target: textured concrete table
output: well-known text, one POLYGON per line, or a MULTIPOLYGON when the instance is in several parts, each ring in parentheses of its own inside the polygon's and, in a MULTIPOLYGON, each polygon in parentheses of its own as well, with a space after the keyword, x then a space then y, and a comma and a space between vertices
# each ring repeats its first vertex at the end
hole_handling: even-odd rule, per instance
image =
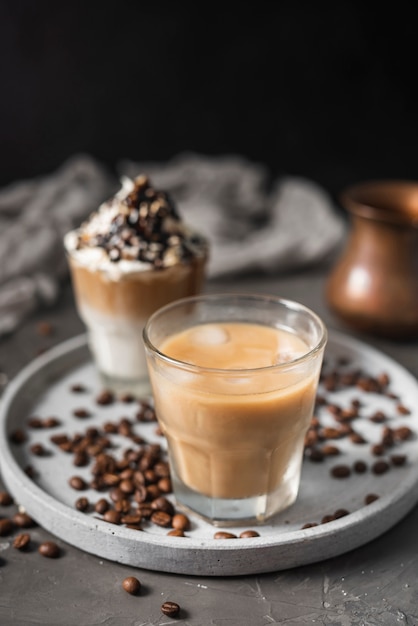
MULTIPOLYGON (((63 551, 62 559, 46 559, 35 553, 25 554, 10 548, 10 537, 0 537, 0 625, 107 625, 139 626, 178 623, 196 626, 267 626, 273 624, 301 625, 309 624, 394 626, 401 624, 412 626, 418 623, 418 508, 388 532, 365 546, 336 558, 311 565, 269 574, 228 578, 207 578, 151 572, 102 560, 57 540, 63 551), (142 582, 142 593, 137 596, 128 595, 121 586, 124 577, 135 575, 142 582), (179 618, 166 617, 159 609, 165 600, 177 602, 182 608, 179 618)), ((67 286, 57 306, 32 318, 14 335, 0 341, 0 368, 11 378, 40 351, 82 332, 83 327, 75 312, 71 291, 67 286), (46 336, 39 332, 39 323, 42 319, 52 324, 53 332, 46 336)), ((330 314, 325 305, 323 295, 325 270, 283 277, 249 277, 208 284, 207 291, 252 291, 271 293, 303 302, 321 314, 330 328, 347 332, 330 314)), ((399 343, 358 335, 361 339, 397 360, 418 377, 418 342, 399 343)), ((55 538, 39 526, 29 532, 37 543, 55 538)))

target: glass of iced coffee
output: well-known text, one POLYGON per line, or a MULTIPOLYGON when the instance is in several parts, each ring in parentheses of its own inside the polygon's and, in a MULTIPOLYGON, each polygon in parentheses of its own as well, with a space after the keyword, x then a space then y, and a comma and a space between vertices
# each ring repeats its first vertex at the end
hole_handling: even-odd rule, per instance
POLYGON ((152 389, 158 420, 167 440, 174 492, 177 502, 216 525, 234 525, 247 522, 261 523, 294 503, 299 489, 305 434, 311 422, 327 334, 324 324, 315 313, 301 304, 267 295, 245 294, 211 294, 183 299, 160 309, 151 316, 144 329, 144 339, 152 389))
POLYGON ((183 222, 175 204, 166 192, 155 189, 146 175, 140 175, 134 180, 124 178, 119 192, 93 212, 85 222, 65 236, 64 242, 78 311, 87 328, 89 346, 105 385, 109 388, 143 394, 149 392, 149 382, 142 336, 142 331, 147 318, 157 309, 174 300, 200 293, 204 280, 209 248, 206 239, 183 222))

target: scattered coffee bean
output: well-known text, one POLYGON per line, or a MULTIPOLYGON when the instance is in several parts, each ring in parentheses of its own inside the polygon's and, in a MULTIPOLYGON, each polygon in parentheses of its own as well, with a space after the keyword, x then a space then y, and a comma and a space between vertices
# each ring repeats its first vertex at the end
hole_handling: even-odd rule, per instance
POLYGON ((184 531, 180 529, 175 528, 167 532, 168 537, 169 536, 184 537, 185 537, 184 531))
POLYGON ((172 516, 169 514, 163 511, 159 510, 152 512, 151 518, 150 518, 153 523, 159 526, 167 528, 167 527, 171 527, 172 521, 172 516))
POLYGON ((171 601, 167 601, 162 604, 161 608, 161 612, 165 615, 169 617, 177 617, 180 611, 180 606, 176 603, 171 601))
POLYGON ((168 477, 163 477, 165 478, 161 478, 158 482, 157 485, 160 491, 164 494, 168 494, 172 492, 172 486, 171 479, 168 477))
POLYGON ((359 433, 353 432, 350 435, 350 439, 353 444, 359 445, 367 443, 366 439, 361 435, 359 433))
POLYGON ((219 531, 214 534, 214 539, 234 539, 238 537, 234 534, 229 532, 223 531, 219 531))
POLYGON ((310 447, 312 448, 306 448, 305 452, 305 456, 311 461, 317 463, 323 462, 325 456, 322 450, 314 447, 310 447))
POLYGON ((335 478, 346 478, 350 476, 351 475, 351 471, 349 466, 345 465, 335 465, 331 470, 331 475, 335 478))
POLYGON ((55 542, 51 541, 46 541, 42 543, 38 546, 38 551, 43 557, 50 558, 54 559, 59 557, 61 552, 59 546, 55 542))
POLYGON ((77 408, 73 410, 73 415, 78 418, 82 418, 82 419, 90 417, 91 415, 90 411, 84 408, 77 408))
POLYGON ((129 499, 122 499, 115 503, 114 507, 115 511, 116 511, 124 515, 128 514, 130 512, 131 508, 131 503, 129 499))
POLYGON ((121 517, 121 523, 127 525, 131 527, 136 525, 138 527, 142 520, 142 515, 138 513, 134 514, 135 513, 131 514, 128 514, 121 517))
POLYGON ((379 496, 375 494, 367 494, 364 500, 365 504, 368 505, 377 500, 378 498, 379 500, 379 496))
POLYGON ((323 456, 336 456, 340 454, 341 452, 339 448, 337 446, 328 444, 330 445, 324 445, 321 449, 323 456))
POLYGON ((11 519, 7 518, 4 518, 0 519, 0 535, 1 537, 10 535, 13 531, 14 529, 14 525, 11 519))
POLYGON ((79 491, 84 490, 88 488, 88 485, 86 481, 80 476, 73 476, 68 481, 70 486, 74 489, 79 491))
POLYGON ((384 455, 385 451, 385 447, 381 444, 373 444, 371 448, 371 453, 375 456, 380 456, 384 455))
POLYGON ((326 427, 321 429, 320 428, 319 434, 321 439, 339 439, 345 435, 344 431, 338 428, 326 427))
POLYGON ((44 447, 42 443, 36 443, 30 446, 30 451, 33 455, 38 456, 48 456, 48 450, 44 447))
POLYGON ((60 425, 61 423, 59 419, 55 417, 51 416, 52 417, 45 418, 43 422, 43 427, 46 428, 54 428, 60 425))
MULTIPOLYGON (((167 498, 163 496, 159 496, 151 502, 151 507, 155 510, 163 511, 171 516, 173 516, 175 512, 175 509, 172 503, 167 498)), ((185 516, 182 517, 186 519, 185 516)))
POLYGON ((17 535, 16 536, 13 541, 13 547, 19 550, 24 550, 28 548, 31 540, 30 535, 27 533, 21 533, 17 535))
POLYGON ((37 417, 32 417, 28 420, 27 424, 30 429, 42 429, 43 427, 43 421, 41 418, 37 417))
POLYGON ((410 409, 405 406, 402 404, 398 404, 396 408, 397 408, 397 412, 402 415, 408 415, 411 413, 410 409))
POLYGON ((138 595, 141 589, 141 583, 136 577, 130 576, 123 580, 122 585, 123 589, 127 592, 132 595, 138 595))
POLYGON ((81 497, 76 500, 75 504, 75 508, 81 512, 85 512, 89 509, 90 503, 87 497, 81 497))
POLYGON ((103 519, 108 522, 114 524, 119 525, 121 522, 121 513, 113 509, 108 509, 103 515, 103 519))
POLYGON ((30 517, 27 513, 21 512, 19 512, 14 515, 12 519, 13 519, 14 524, 20 528, 29 528, 33 527, 37 525, 34 519, 30 517))
POLYGON ((174 514, 171 521, 173 529, 175 529, 185 531, 189 530, 190 526, 190 520, 186 515, 179 513, 178 514, 174 514))
POLYGON ((309 523, 305 523, 302 527, 302 529, 307 529, 312 528, 317 526, 319 525, 315 522, 307 522, 309 523))
POLYGON ((375 423, 381 423, 385 422, 387 418, 386 414, 381 411, 377 411, 371 416, 370 417, 370 421, 374 422, 375 423))
POLYGON ((403 466, 406 462, 407 458, 406 455, 401 454, 391 455, 390 459, 392 463, 392 465, 397 466, 403 466))
POLYGON ((387 447, 391 447, 395 444, 395 440, 392 428, 386 427, 383 429, 382 436, 381 445, 387 448, 387 447))
POLYGON ((114 399, 114 394, 109 390, 104 389, 106 390, 102 390, 96 398, 96 403, 100 405, 109 405, 113 403, 115 398, 114 399))
POLYGON ((74 383, 76 384, 71 385, 70 390, 71 392, 76 393, 82 393, 86 392, 86 388, 83 384, 79 383, 74 383))
POLYGON ((349 511, 345 509, 342 508, 337 510, 334 513, 334 517, 335 519, 339 519, 348 515, 349 515, 349 511))
POLYGON ((387 461, 381 460, 380 461, 376 461, 371 467, 372 471, 375 475, 381 475, 387 472, 390 468, 389 464, 387 461))
POLYGON ((132 403, 135 401, 135 397, 133 394, 127 393, 123 393, 125 394, 121 394, 119 398, 120 402, 128 404, 132 403))
POLYGON ((251 538, 258 537, 260 536, 258 532, 254 530, 245 530, 240 533, 239 538, 251 538))
POLYGON ((75 453, 73 459, 73 465, 77 467, 83 467, 89 464, 90 458, 89 460, 89 456, 86 451, 82 450, 79 450, 81 451, 75 453))
POLYGON ((403 427, 396 428, 392 430, 395 439, 399 441, 405 441, 411 438, 413 433, 412 434, 412 430, 408 427, 403 426, 403 427))
POLYGON ((367 464, 364 461, 360 460, 358 461, 356 461, 353 466, 354 471, 359 474, 362 474, 366 472, 368 468, 367 464))
POLYGON ((23 443, 27 440, 27 436, 23 429, 16 429, 11 433, 10 438, 11 442, 15 444, 19 445, 23 443))
POLYGON ((51 435, 50 439, 51 443, 56 444, 54 445, 59 445, 70 442, 69 441, 69 437, 65 434, 54 434, 56 435, 51 435))
POLYGON ((8 506, 13 504, 13 499, 11 495, 6 491, 1 491, 0 494, 0 505, 3 506, 8 506))
POLYGON ((377 379, 381 387, 386 387, 388 386, 390 382, 390 378, 388 374, 385 372, 381 372, 377 377, 377 379))
POLYGON ((24 467, 24 471, 29 478, 34 479, 36 475, 36 472, 33 466, 29 465, 28 465, 24 467))
POLYGON ((100 498, 96 503, 94 508, 96 512, 102 515, 107 511, 109 510, 110 506, 109 502, 104 498, 100 498))

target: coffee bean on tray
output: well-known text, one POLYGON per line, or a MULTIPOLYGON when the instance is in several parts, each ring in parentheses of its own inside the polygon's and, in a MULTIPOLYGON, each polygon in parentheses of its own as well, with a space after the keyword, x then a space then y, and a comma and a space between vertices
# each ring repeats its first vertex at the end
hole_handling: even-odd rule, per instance
POLYGON ((346 478, 350 476, 351 475, 351 471, 349 466, 347 465, 335 465, 331 470, 331 475, 335 478, 346 478))

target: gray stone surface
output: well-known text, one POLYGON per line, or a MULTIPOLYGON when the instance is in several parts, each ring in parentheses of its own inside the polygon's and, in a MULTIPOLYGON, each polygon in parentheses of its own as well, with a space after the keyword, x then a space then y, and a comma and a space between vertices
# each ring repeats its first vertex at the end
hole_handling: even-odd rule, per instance
MULTIPOLYGON (((126 625, 139 626, 178 623, 196 626, 268 626, 272 624, 303 625, 307 624, 393 626, 401 624, 411 626, 418 624, 418 508, 414 510, 389 531, 365 546, 338 557, 315 564, 268 574, 219 578, 209 578, 157 573, 107 561, 83 552, 58 540, 63 552, 63 557, 55 560, 42 558, 35 550, 26 554, 10 548, 10 537, 0 537, 0 622, 1 626, 18 625, 126 625), (138 576, 144 587, 138 597, 128 595, 121 587, 123 579, 130 575, 138 576), (160 612, 161 603, 170 599, 181 605, 182 611, 177 619, 167 618, 160 612)), ((12 377, 41 350, 56 344, 83 331, 83 327, 75 312, 71 292, 67 287, 58 306, 32 317, 16 334, 0 342, 0 370, 12 377), (48 336, 39 335, 37 324, 41 319, 52 323, 55 332, 48 336)), ((208 291, 254 291, 272 293, 302 301, 322 315, 329 327, 346 332, 326 309, 323 296, 324 274, 319 271, 280 278, 257 276, 208 284, 208 291)), ((357 335, 363 340, 396 359, 417 377, 418 373, 418 344, 409 342, 399 343, 357 335)), ((30 529, 34 544, 55 538, 42 528, 30 529)), ((1 508, 0 515, 7 515, 13 510, 1 508)))

